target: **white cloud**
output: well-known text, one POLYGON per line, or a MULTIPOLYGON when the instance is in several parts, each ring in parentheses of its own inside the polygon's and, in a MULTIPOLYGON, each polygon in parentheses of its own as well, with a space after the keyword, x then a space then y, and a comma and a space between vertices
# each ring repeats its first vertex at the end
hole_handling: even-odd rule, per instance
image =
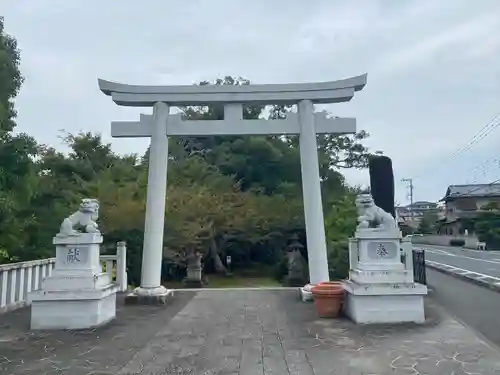
MULTIPOLYGON (((496 35, 493 43, 498 43, 498 30, 500 30, 500 6, 492 12, 488 12, 467 22, 459 24, 449 29, 446 29, 436 35, 431 35, 419 41, 415 44, 398 50, 383 57, 374 67, 378 73, 385 73, 392 74, 397 70, 403 69, 407 70, 425 64, 433 63, 431 61, 448 60, 453 59, 459 56, 463 55, 464 50, 472 49, 475 44, 483 44, 482 40, 490 35, 496 35)), ((495 49, 484 48, 476 50, 475 57, 480 58, 484 58, 488 56, 493 56, 495 49)))

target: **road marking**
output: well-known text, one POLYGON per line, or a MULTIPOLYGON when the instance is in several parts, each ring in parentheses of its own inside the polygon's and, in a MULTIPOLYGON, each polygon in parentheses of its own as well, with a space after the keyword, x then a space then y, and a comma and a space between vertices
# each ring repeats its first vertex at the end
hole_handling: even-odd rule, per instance
POLYGON ((425 248, 424 248, 426 251, 440 255, 445 255, 455 257, 472 260, 485 262, 487 263, 496 264, 500 265, 500 261, 497 261, 482 259, 471 257, 455 254, 443 252, 440 252, 443 250, 439 250, 439 252, 436 250, 432 250, 425 248))
POLYGON ((446 268, 450 268, 455 270, 462 271, 467 274, 472 274, 477 275, 482 277, 497 280, 495 281, 500 282, 500 278, 473 271, 468 270, 461 268, 448 265, 443 263, 432 261, 427 260, 425 261, 431 264, 435 264, 440 266, 444 266, 446 268))
POLYGON ((417 244, 412 244, 420 247, 425 246, 429 246, 434 249, 443 248, 449 249, 451 248, 462 251, 466 251, 484 253, 490 253, 496 255, 500 254, 500 251, 494 250, 480 250, 457 247, 454 247, 437 245, 417 244))
POLYGON ((454 256, 455 254, 447 252, 443 250, 434 249, 430 250, 432 249, 425 249, 424 247, 424 250, 429 252, 432 253, 447 255, 454 256))
POLYGON ((477 252, 482 253, 486 253, 499 254, 500 252, 500 251, 484 250, 479 250, 463 248, 460 248, 460 250, 465 251, 477 252))

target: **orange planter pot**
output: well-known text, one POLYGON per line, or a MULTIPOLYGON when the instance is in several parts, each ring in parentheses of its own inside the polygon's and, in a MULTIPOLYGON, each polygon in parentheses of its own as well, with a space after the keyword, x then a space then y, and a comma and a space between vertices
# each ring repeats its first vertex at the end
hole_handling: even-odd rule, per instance
POLYGON ((338 286, 342 287, 342 283, 338 281, 328 281, 326 282, 321 282, 318 284, 316 285, 327 285, 338 286))
POLYGON ((314 299, 314 303, 319 317, 324 318, 337 318, 341 311, 344 299, 344 290, 340 282, 325 282, 319 284, 312 288, 311 292, 312 292, 314 299))

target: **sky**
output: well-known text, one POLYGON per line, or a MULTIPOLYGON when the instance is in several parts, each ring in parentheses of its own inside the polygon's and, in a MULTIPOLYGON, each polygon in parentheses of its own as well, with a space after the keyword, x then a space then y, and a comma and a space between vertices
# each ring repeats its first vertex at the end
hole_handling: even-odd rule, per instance
MULTIPOLYGON (((83 131, 99 132, 120 153, 143 153, 149 141, 145 139, 111 139, 110 122, 114 120, 136 120, 140 113, 149 113, 150 109, 119 107, 98 90, 97 78, 132 84, 167 85, 191 84, 228 75, 245 77, 258 84, 331 81, 368 72, 368 83, 363 91, 357 93, 351 102, 317 107, 326 109, 336 116, 357 117, 359 130, 363 129, 371 135, 365 144, 373 151, 379 150, 392 158, 396 184, 396 201, 400 204, 408 204, 406 184, 401 182, 401 178, 413 178, 415 200, 436 200, 442 198, 449 184, 488 183, 500 178, 498 143, 500 139, 500 117, 490 122, 500 111, 500 2, 496 0, 358 0, 354 1, 316 0, 195 0, 185 1, 145 0, 0 0, 0 15, 4 15, 6 31, 16 37, 21 51, 21 69, 26 80, 15 103, 19 112, 17 131, 29 133, 42 143, 62 149, 61 130, 72 133, 83 131)), ((344 170, 347 181, 352 184, 369 184, 368 171, 344 170)))

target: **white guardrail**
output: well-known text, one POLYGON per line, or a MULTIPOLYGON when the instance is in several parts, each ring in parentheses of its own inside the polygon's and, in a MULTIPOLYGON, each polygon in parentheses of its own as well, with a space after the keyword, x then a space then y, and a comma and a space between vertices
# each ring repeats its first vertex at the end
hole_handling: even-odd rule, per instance
MULTIPOLYGON (((13 310, 24 306, 28 304, 27 297, 29 292, 39 289, 44 278, 50 276, 55 265, 55 258, 44 259, 0 265, 0 313, 13 310)), ((120 293, 126 291, 128 286, 126 267, 126 242, 118 242, 116 254, 110 255, 101 255, 100 259, 103 266, 103 271, 111 274, 113 280, 118 284, 120 293)))

